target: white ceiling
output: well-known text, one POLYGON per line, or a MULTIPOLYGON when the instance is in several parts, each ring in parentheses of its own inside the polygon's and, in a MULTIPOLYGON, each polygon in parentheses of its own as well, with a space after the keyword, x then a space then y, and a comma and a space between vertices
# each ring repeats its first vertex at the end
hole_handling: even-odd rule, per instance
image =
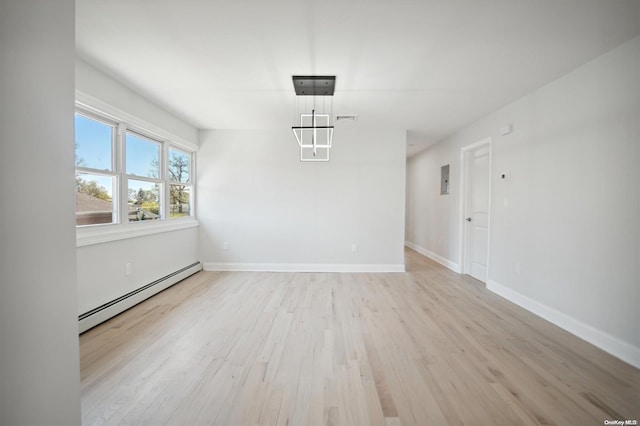
POLYGON ((77 52, 81 57, 194 126, 209 129, 246 129, 279 128, 293 126, 294 94, 291 75, 336 75, 336 93, 333 100, 333 114, 359 114, 358 121, 408 130, 409 155, 430 144, 640 34, 640 0, 440 0, 404 1, 400 0, 282 1, 248 0, 223 1, 197 0, 77 0, 76 23, 77 52))

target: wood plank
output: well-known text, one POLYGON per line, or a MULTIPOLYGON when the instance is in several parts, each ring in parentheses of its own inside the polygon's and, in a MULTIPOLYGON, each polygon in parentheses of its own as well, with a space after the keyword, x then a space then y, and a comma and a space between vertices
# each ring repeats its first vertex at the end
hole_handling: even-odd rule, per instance
POLYGON ((482 284, 470 277, 458 275, 414 252, 406 250, 407 274, 201 272, 81 335, 82 424, 310 424, 341 425, 360 424, 392 425, 411 424, 602 424, 605 419, 640 419, 640 371, 486 290, 482 284))

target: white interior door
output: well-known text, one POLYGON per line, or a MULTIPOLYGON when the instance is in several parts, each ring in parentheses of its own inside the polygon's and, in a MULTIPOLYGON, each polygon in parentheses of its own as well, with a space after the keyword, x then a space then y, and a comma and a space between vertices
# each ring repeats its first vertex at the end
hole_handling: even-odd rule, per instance
POLYGON ((465 237, 464 246, 464 272, 483 282, 487 282, 488 260, 490 187, 490 143, 486 142, 462 152, 466 178, 464 208, 464 233, 465 237))

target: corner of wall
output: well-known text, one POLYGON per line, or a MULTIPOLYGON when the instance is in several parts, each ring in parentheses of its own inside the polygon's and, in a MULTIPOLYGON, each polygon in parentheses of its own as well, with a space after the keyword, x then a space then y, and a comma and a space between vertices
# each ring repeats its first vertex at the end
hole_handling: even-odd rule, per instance
POLYGON ((457 273, 461 273, 461 269, 459 264, 452 261, 435 253, 424 248, 419 246, 411 241, 406 241, 404 245, 411 249, 432 260, 440 264, 457 273))

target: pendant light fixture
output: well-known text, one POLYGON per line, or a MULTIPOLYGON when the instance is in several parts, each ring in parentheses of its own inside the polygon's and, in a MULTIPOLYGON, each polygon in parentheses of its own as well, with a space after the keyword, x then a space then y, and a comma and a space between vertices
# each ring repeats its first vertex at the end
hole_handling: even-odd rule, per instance
POLYGON ((293 76, 293 82, 296 95, 295 110, 295 120, 299 120, 299 125, 291 127, 300 148, 300 161, 329 161, 329 152, 332 146, 332 142, 334 126, 331 125, 332 109, 332 103, 335 87, 335 76, 293 76))

